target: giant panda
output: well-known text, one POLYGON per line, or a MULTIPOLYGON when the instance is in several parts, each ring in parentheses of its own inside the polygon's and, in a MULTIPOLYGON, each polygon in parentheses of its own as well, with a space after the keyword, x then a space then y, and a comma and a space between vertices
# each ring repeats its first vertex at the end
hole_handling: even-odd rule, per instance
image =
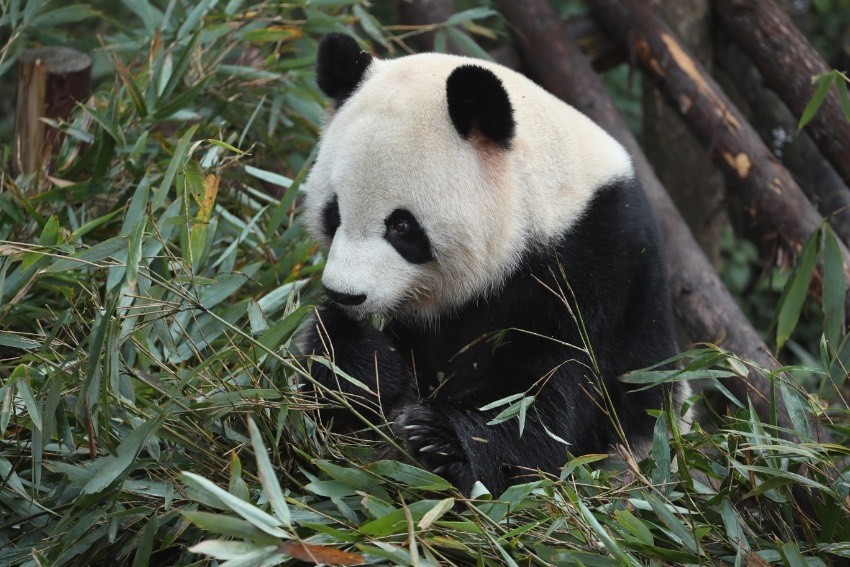
POLYGON ((363 418, 377 425, 389 424, 398 445, 425 468, 449 480, 468 495, 477 480, 495 494, 542 471, 556 474, 571 454, 601 453, 622 442, 645 447, 656 421, 646 410, 661 407, 667 397, 679 405, 688 392, 684 386, 631 389, 617 377, 675 356, 677 348, 657 229, 626 150, 592 121, 518 73, 492 62, 429 52, 384 61, 373 57, 346 34, 330 34, 319 43, 316 82, 333 103, 306 186, 303 215, 308 231, 328 251, 321 281, 327 298, 299 341, 305 354, 327 356, 333 364, 312 363, 312 377, 325 388, 348 395, 355 413, 337 407, 322 416, 340 430, 362 427, 363 418), (505 404, 482 410, 505 398, 525 406, 522 419, 494 420, 505 404))

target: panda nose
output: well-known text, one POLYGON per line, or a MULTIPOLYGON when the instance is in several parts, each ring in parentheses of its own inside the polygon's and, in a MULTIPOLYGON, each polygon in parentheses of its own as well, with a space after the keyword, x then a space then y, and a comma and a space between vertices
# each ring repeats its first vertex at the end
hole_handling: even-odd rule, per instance
POLYGON ((351 306, 362 304, 366 299, 366 294, 352 294, 336 291, 326 286, 323 286, 327 295, 331 300, 340 305, 351 306))

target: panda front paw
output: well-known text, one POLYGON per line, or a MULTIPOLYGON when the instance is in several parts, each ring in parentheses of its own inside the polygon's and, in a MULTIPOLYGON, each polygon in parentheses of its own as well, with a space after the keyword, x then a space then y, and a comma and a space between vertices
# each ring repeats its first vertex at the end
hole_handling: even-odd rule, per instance
POLYGON ((470 464, 453 429, 446 424, 446 416, 442 416, 432 409, 418 404, 412 404, 404 407, 393 423, 393 432, 409 455, 415 459, 426 469, 445 478, 467 495, 470 491, 474 480, 470 464))

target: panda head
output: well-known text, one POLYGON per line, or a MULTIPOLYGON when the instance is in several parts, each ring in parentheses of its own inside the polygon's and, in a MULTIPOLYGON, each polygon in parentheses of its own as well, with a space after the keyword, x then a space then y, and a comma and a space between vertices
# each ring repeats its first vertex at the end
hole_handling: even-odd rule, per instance
POLYGON ((553 155, 567 159, 582 152, 557 132, 565 126, 597 127, 519 75, 490 62, 439 54, 422 54, 381 61, 360 50, 354 39, 342 34, 330 34, 319 44, 317 83, 334 102, 315 163, 306 184, 305 219, 309 232, 329 250, 322 281, 329 297, 356 316, 384 314, 431 320, 497 288, 519 264, 528 248, 559 234, 580 214, 598 182, 580 166, 571 170, 572 183, 554 182, 561 173, 553 155), (572 111, 569 120, 557 115, 559 105, 572 111), (539 143, 548 135, 555 139, 543 149, 539 143))

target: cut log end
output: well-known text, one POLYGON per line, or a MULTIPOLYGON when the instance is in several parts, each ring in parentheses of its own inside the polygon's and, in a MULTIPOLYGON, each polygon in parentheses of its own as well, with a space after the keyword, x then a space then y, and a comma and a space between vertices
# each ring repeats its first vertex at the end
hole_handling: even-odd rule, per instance
POLYGON ((85 71, 91 67, 92 63, 91 57, 87 54, 71 48, 63 47, 43 47, 31 49, 26 51, 19 57, 19 65, 32 65, 39 61, 44 65, 48 74, 60 75, 70 73, 77 73, 85 71))

